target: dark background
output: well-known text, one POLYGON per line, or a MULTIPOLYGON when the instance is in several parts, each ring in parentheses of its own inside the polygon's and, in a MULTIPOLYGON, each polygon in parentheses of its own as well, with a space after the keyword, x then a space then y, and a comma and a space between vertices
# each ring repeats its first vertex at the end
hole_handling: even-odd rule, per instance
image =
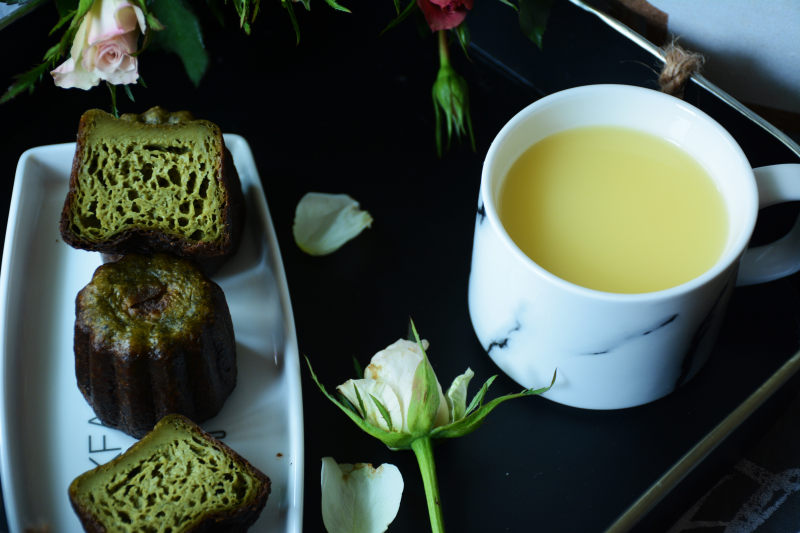
MULTIPOLYGON (((118 90, 119 112, 140 112, 153 105, 188 110, 246 138, 254 153, 276 229, 291 293, 300 352, 310 358, 319 377, 330 389, 353 375, 352 356, 365 365, 373 353, 406 334, 409 316, 431 344, 429 356, 444 387, 469 365, 476 375, 470 394, 488 377, 501 372, 481 350, 467 313, 467 282, 482 158, 495 134, 512 115, 542 94, 585 83, 620 82, 654 87, 660 63, 598 20, 563 0, 556 2, 542 52, 520 35, 512 12, 498 3, 482 2, 468 18, 475 45, 467 60, 454 44, 452 54, 456 69, 469 80, 476 150, 458 144, 441 159, 435 156, 430 88, 437 70, 435 38, 412 20, 381 36, 380 32, 393 17, 392 2, 346 2, 353 14, 336 13, 319 1, 308 14, 296 3, 302 34, 298 47, 285 11, 266 2, 250 37, 238 30, 232 15, 223 30, 214 19, 202 17, 211 63, 199 88, 192 85, 177 58, 151 49, 141 57, 140 71, 149 88, 134 87, 132 103, 118 90), (307 191, 351 194, 375 217, 373 227, 329 257, 309 257, 292 242, 291 226, 296 202, 307 191)), ((797 348, 797 277, 736 291, 717 351, 698 377, 674 395, 649 405, 621 411, 594 412, 565 407, 538 397, 504 403, 476 433, 435 447, 445 522, 449 531, 596 531, 605 529, 674 462, 781 365, 797 348)), ((425 531, 429 522, 421 481, 412 452, 393 452, 359 430, 318 392, 303 368, 306 458, 304 531, 321 531, 319 472, 321 456, 332 456, 340 462, 392 462, 404 473, 405 490, 399 514, 389 531, 425 531)), ((88 92, 55 88, 48 77, 30 94, 1 106, 0 211, 7 213, 17 159, 26 148, 74 140, 79 116, 90 107, 110 108, 109 92, 102 86, 88 92)), ((776 417, 793 391, 787 387, 722 447, 650 518, 649 531, 668 527, 776 417)), ((44 38, 56 20, 55 9, 47 5, 0 32, 2 84, 33 65, 51 43, 44 38)), ((693 86, 686 97, 714 115, 735 135, 755 165, 796 161, 796 156, 716 98, 693 86)), ((521 388, 501 374, 487 396, 516 392, 521 388)), ((780 214, 760 234, 780 233, 785 225, 780 214)))

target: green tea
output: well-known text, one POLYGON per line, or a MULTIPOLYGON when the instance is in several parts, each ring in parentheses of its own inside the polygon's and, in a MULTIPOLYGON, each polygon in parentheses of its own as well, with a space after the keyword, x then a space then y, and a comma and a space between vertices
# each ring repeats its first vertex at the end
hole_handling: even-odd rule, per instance
POLYGON ((726 243, 728 222, 724 201, 713 180, 699 163, 680 148, 656 136, 621 127, 591 126, 557 133, 534 144, 510 168, 500 191, 498 209, 501 222, 516 245, 537 264, 560 278, 588 288, 615 293, 641 293, 661 290, 687 282, 706 271, 718 260, 726 243))

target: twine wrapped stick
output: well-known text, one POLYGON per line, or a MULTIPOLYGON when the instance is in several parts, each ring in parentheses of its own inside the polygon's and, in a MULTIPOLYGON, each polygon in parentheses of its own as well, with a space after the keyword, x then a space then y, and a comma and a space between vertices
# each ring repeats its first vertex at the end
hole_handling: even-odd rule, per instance
POLYGON ((685 86, 691 76, 699 71, 703 64, 705 59, 701 54, 690 52, 684 49, 677 44, 677 40, 673 40, 665 49, 665 63, 659 77, 659 84, 662 92, 675 96, 679 98, 683 98, 685 86))

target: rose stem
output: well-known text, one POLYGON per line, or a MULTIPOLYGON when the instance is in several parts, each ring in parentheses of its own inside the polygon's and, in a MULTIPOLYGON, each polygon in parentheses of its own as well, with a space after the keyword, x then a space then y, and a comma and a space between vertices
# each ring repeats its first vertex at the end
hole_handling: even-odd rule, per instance
POLYGON ((438 36, 439 56, 440 62, 440 67, 449 66, 449 49, 448 45, 447 40, 446 30, 440 30, 437 32, 438 36))
POLYGON ((422 437, 417 439, 412 442, 411 447, 417 458, 424 485, 432 531, 434 533, 444 533, 444 526, 440 502, 439 491, 431 440, 427 437, 422 437))

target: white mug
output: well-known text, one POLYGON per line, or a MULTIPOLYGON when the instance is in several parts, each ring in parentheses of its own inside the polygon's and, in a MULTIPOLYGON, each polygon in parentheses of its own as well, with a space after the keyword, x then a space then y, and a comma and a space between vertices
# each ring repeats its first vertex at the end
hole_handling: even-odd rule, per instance
POLYGON ((592 409, 614 409, 641 405, 665 396, 693 377, 707 360, 723 318, 725 307, 735 286, 773 280, 800 270, 800 222, 785 238, 765 246, 747 249, 760 207, 800 198, 800 165, 788 164, 752 169, 740 147, 720 125, 703 112, 681 100, 653 90, 623 85, 592 85, 565 90, 540 99, 519 112, 501 130, 489 148, 483 168, 469 282, 469 312, 476 335, 492 360, 513 379, 527 388, 547 385, 557 370, 556 383, 544 396, 558 403, 592 409), (621 126, 649 133, 677 144, 705 168, 721 192, 728 215, 728 234, 723 253, 712 267, 688 282, 664 290, 638 294, 617 294, 584 288, 554 276, 523 253, 509 236, 498 217, 497 200, 506 173, 522 153, 537 141, 561 131, 581 126, 621 126))

